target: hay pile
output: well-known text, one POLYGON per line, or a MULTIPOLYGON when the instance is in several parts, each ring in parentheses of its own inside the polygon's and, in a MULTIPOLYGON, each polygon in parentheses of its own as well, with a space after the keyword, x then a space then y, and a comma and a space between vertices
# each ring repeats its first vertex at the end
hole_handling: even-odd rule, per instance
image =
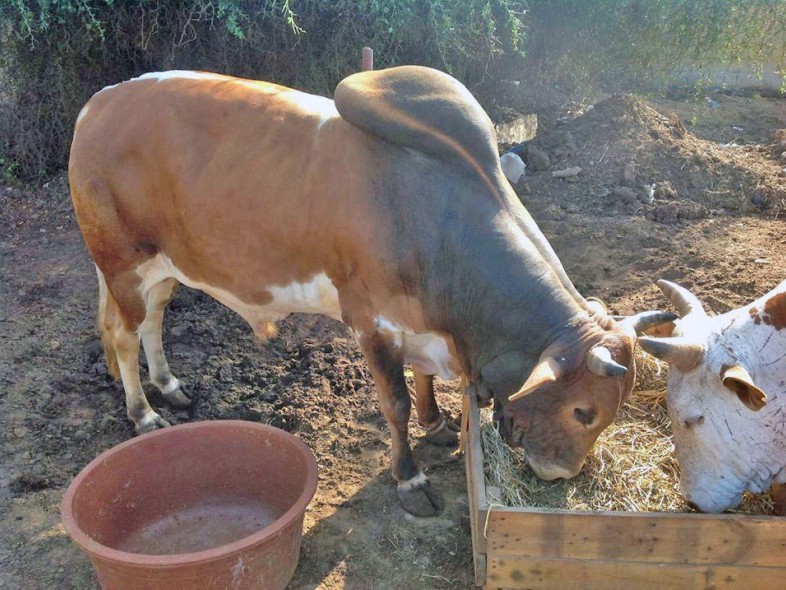
MULTIPOLYGON (((546 510, 568 509, 581 511, 692 512, 679 492, 679 470, 671 439, 671 428, 665 406, 667 366, 637 350, 637 385, 615 422, 600 435, 581 473, 573 479, 548 482, 538 479, 526 463, 523 450, 508 447, 497 432, 488 410, 481 411, 481 435, 484 454, 484 469, 488 486, 499 487, 503 505, 515 507, 536 507, 546 510)), ((774 510, 769 494, 756 495, 746 494, 743 504, 735 511, 750 514, 770 514, 774 510)))

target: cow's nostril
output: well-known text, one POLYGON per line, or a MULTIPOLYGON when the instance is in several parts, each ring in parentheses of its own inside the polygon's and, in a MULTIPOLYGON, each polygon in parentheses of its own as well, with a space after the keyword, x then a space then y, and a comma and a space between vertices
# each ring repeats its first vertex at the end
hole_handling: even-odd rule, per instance
POLYGON ((574 418, 582 424, 586 426, 592 424, 596 416, 596 412, 594 408, 582 408, 578 407, 574 409, 574 418))
POLYGON ((689 429, 695 426, 704 424, 705 419, 703 415, 699 415, 697 416, 693 416, 688 418, 684 420, 684 426, 689 429))

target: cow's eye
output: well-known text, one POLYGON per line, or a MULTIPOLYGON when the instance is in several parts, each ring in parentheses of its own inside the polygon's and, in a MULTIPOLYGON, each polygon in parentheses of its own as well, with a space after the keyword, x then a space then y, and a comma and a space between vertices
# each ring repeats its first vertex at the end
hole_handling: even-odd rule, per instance
POLYGON ((596 412, 594 408, 582 408, 578 407, 574 409, 574 418, 583 425, 588 426, 595 420, 596 412))

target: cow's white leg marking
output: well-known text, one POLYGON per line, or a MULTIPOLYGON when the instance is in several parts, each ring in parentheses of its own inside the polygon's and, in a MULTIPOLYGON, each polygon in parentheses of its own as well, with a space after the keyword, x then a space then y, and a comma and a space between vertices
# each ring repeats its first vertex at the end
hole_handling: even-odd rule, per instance
POLYGON ((428 484, 429 480, 421 470, 415 476, 407 480, 402 481, 398 482, 398 489, 403 492, 411 491, 422 487, 428 484))
POLYGON ((117 356, 117 360, 126 397, 127 414, 129 418, 135 425, 136 431, 141 434, 155 429, 159 426, 169 426, 169 423, 162 419, 150 406, 146 398, 141 384, 139 372, 139 356, 140 340, 138 335, 128 331, 122 326, 122 322, 117 322, 112 338, 117 356))
POLYGON ((440 416, 438 424, 434 426, 426 426, 425 428, 429 435, 434 436, 438 434, 447 428, 447 423, 444 417, 440 416))
POLYGON ((179 380, 173 376, 163 351, 162 332, 163 318, 166 305, 170 300, 177 283, 175 279, 167 279, 155 285, 144 294, 146 306, 146 316, 138 331, 145 353, 152 383, 159 389, 167 402, 176 407, 187 407, 192 401, 183 393, 179 380))

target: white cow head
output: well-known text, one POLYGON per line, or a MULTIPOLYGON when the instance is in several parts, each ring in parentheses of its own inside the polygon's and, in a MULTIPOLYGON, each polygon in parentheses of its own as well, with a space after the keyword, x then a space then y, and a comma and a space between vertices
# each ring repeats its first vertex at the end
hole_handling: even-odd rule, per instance
POLYGON ((770 293, 749 305, 715 317, 708 316, 697 298, 684 288, 667 281, 659 281, 658 285, 671 300, 682 317, 676 324, 671 338, 640 337, 639 342, 646 351, 670 364, 667 405, 673 429, 675 449, 681 470, 681 490, 686 499, 705 512, 720 512, 740 504, 743 491, 763 492, 773 483, 786 483, 786 281, 770 293))

